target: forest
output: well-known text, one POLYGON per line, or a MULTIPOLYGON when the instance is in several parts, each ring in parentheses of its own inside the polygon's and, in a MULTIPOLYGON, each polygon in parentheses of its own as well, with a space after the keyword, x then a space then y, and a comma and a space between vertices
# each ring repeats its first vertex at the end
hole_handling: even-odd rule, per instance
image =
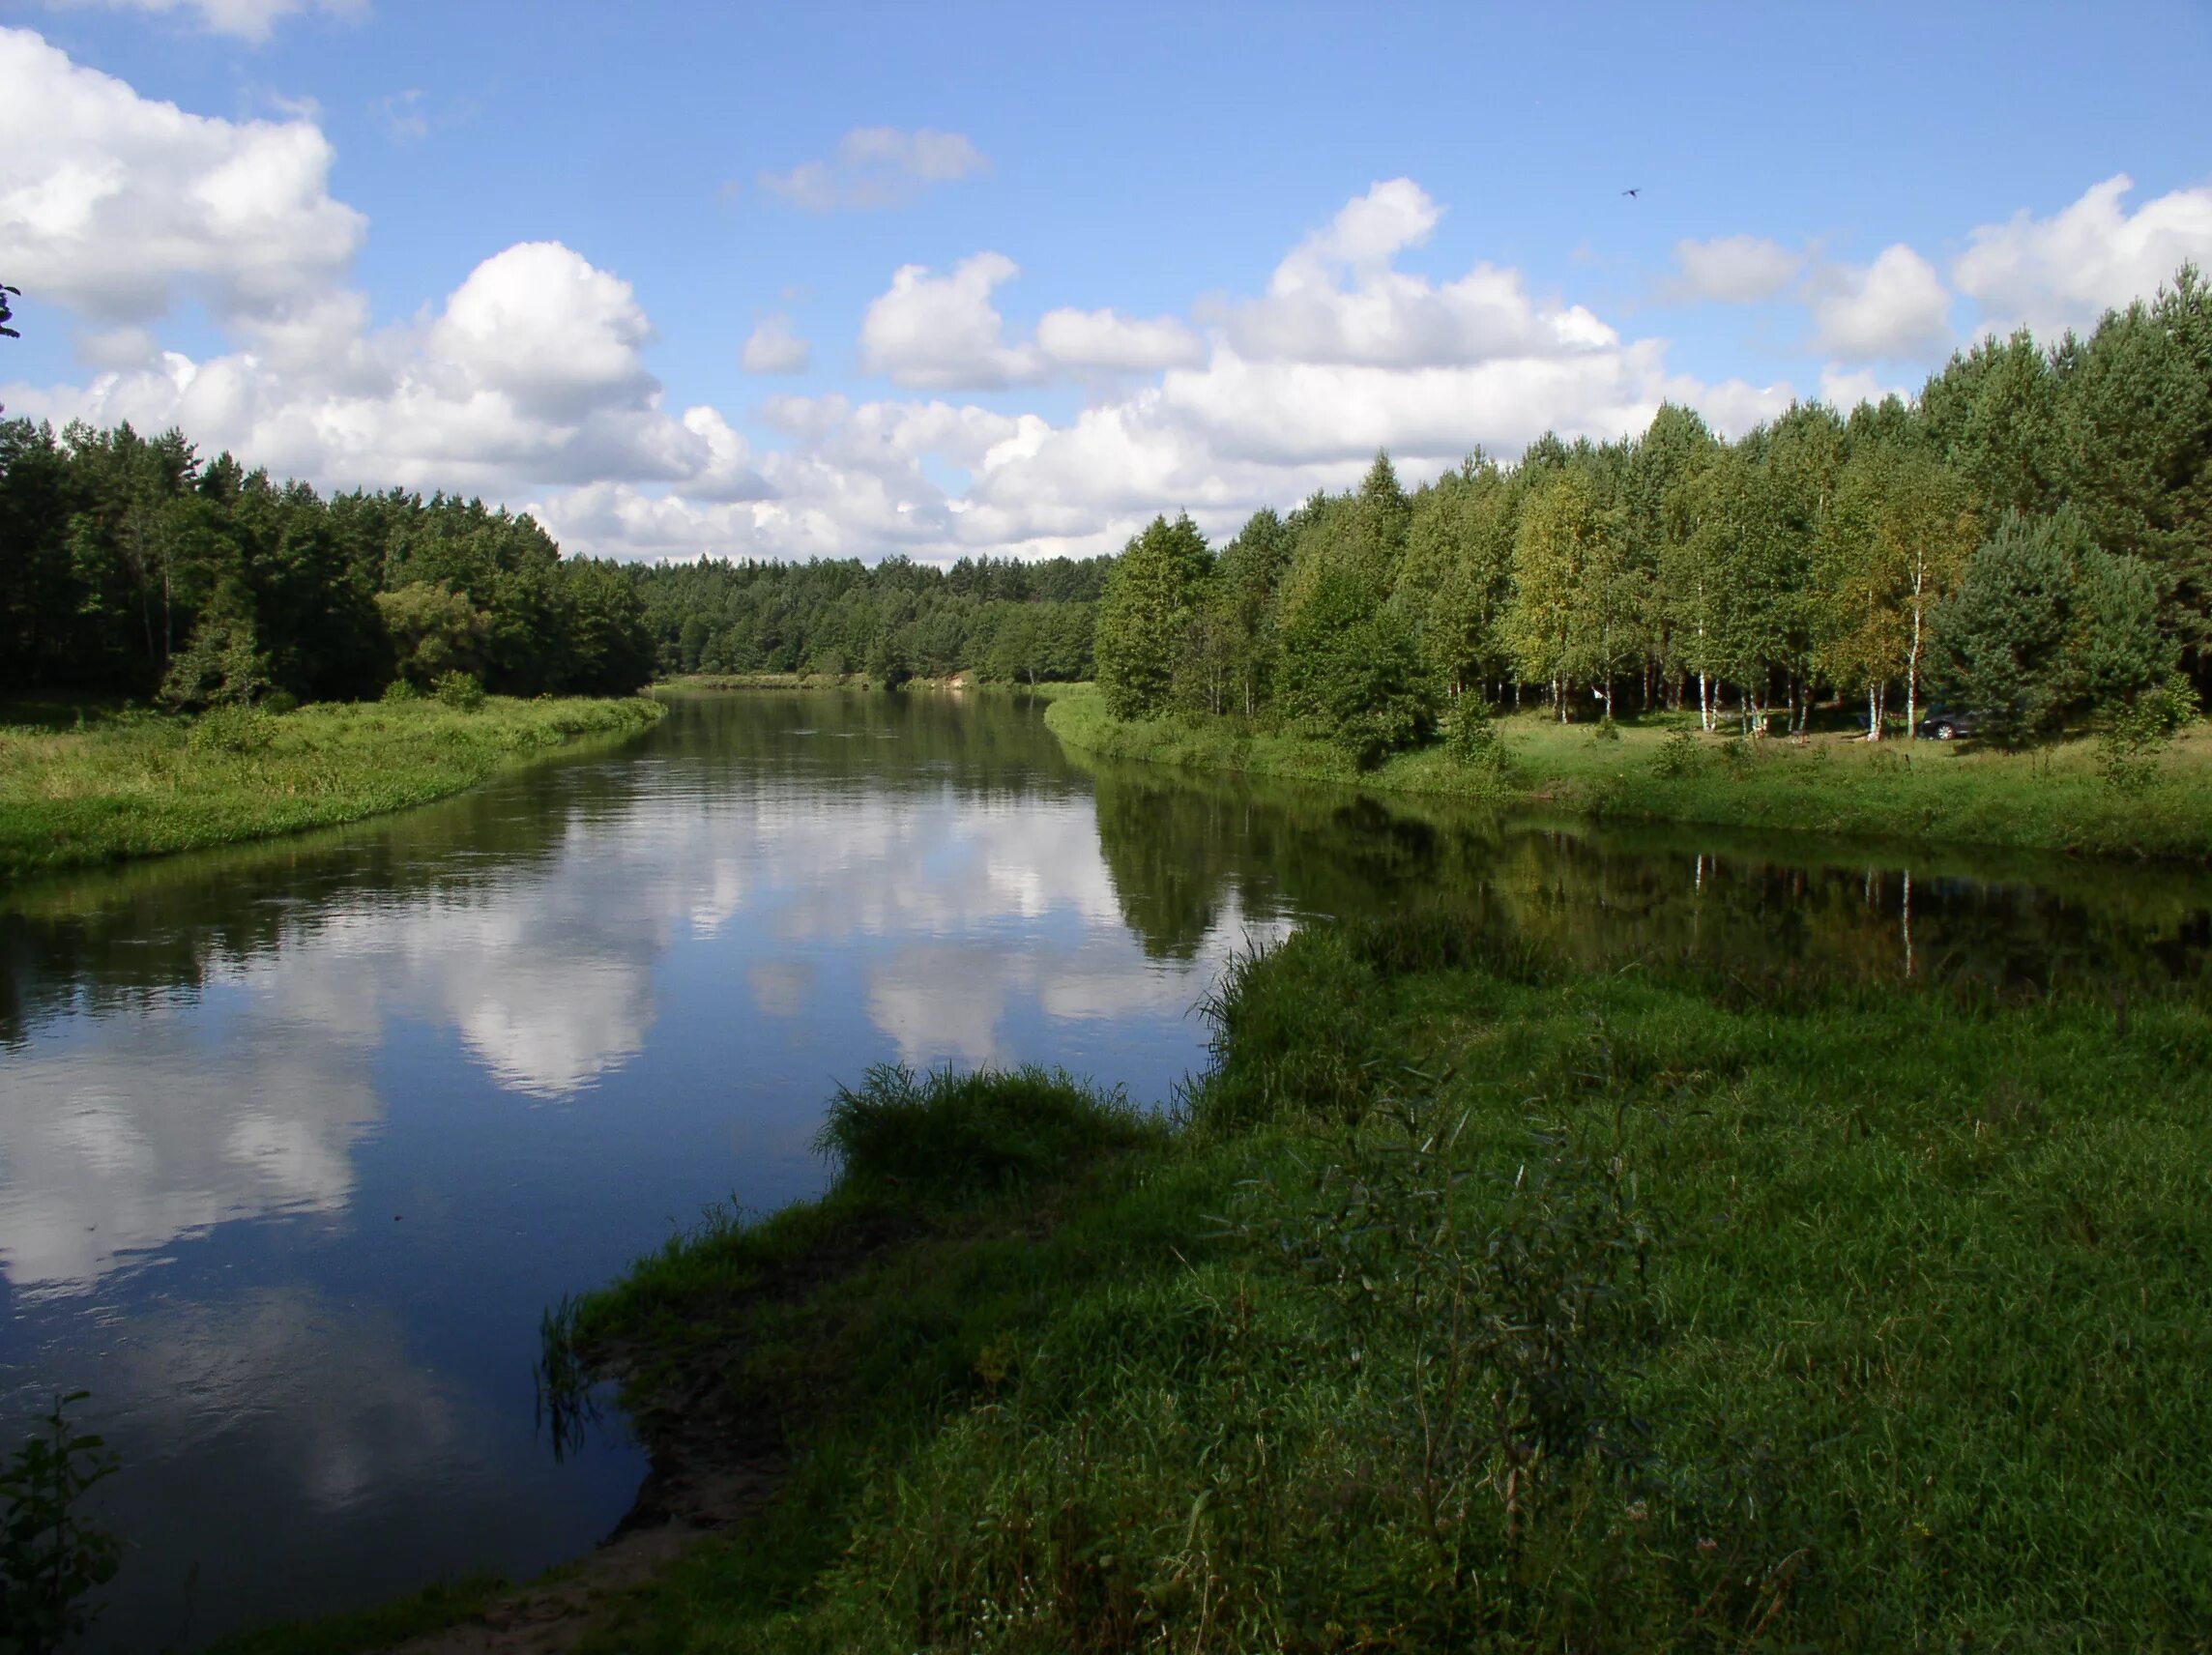
POLYGON ((1382 453, 1356 489, 1258 513, 1217 549, 1186 519, 1153 521, 1117 559, 963 559, 945 570, 906 559, 629 565, 568 558, 535 521, 469 500, 393 490, 322 495, 220 455, 203 464, 184 435, 0 422, 0 691, 153 695, 183 709, 244 701, 357 699, 462 675, 501 693, 626 693, 659 673, 859 672, 882 683, 962 673, 1016 682, 1097 678, 1114 716, 1230 715, 1331 738, 1365 764, 1448 733, 1478 741, 1487 711, 1538 699, 1564 721, 1693 707, 1705 729, 1802 732, 1819 710, 1883 736, 1943 698, 2005 742, 2029 741, 2091 717, 2168 729, 2193 713, 2212 658, 2212 296, 2190 266, 2156 296, 2050 345, 2023 331, 1954 356, 1917 396, 1840 410, 1807 402, 1730 442, 1686 408, 1665 405, 1643 434, 1601 444, 1542 436, 1511 466, 1481 454, 1409 493, 1382 453))
POLYGON ((696 564, 638 566, 631 570, 663 672, 864 674, 891 685, 913 676, 943 678, 962 672, 1007 682, 1071 681, 1091 677, 1094 607, 1114 560, 961 558, 946 570, 892 556, 870 566, 856 559, 797 564, 702 559, 696 564))
POLYGON ((1090 677, 1093 608, 1112 560, 963 560, 946 570, 903 559, 638 566, 567 557, 536 521, 457 497, 358 491, 322 496, 305 482, 276 482, 224 453, 203 463, 184 434, 51 426, 0 421, 0 693, 75 692, 147 698, 190 711, 222 704, 352 700, 423 688, 460 673, 495 694, 628 694, 658 673, 864 672, 882 683, 959 673, 1031 682, 1090 677))
POLYGON ((321 495, 302 481, 278 483, 223 453, 204 463, 180 432, 146 439, 125 424, 108 430, 0 421, 0 693, 152 697, 181 710, 361 699, 467 683, 501 694, 628 694, 648 682, 656 663, 639 597, 627 576, 613 564, 564 558, 536 522, 473 501, 394 490, 321 495))
POLYGON ((1097 679, 1116 718, 1186 713, 1257 719, 1333 739, 1365 764, 1446 733, 1480 748, 1490 710, 1538 699, 1563 721, 1694 707, 1704 729, 1803 732, 1818 709, 1855 716, 1877 740, 1942 697, 2001 741, 2027 742, 2090 716, 2168 730, 2193 713, 2212 658, 2212 292, 2188 266, 2152 302, 2107 314, 2091 334, 2045 345, 2023 331, 1955 356, 1910 405, 1896 396, 1849 412, 1805 402, 1730 443, 1686 408, 1665 405, 1643 435, 1603 444, 1541 437, 1510 467, 1480 454, 1410 495, 1382 454, 1356 490, 1256 514, 1218 551, 1186 520, 1156 520, 1131 541, 1101 596, 1095 644, 1097 679))

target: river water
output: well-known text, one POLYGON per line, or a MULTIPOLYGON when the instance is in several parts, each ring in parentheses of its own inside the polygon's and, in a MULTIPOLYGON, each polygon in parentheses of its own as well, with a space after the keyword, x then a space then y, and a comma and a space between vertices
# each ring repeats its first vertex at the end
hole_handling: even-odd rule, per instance
POLYGON ((1206 1058, 1197 1002, 1230 955, 1307 918, 1441 901, 1594 966, 1696 952, 1744 973, 1837 970, 1910 984, 1968 975, 2018 987, 2196 973, 2212 951, 2212 883, 2200 875, 1675 831, 1596 832, 1356 796, 1084 763, 1061 751, 1027 702, 822 693, 684 699, 649 736, 562 757, 447 803, 358 828, 0 892, 0 1425, 11 1442, 56 1389, 90 1388, 82 1412, 122 1456, 98 1509, 130 1542, 95 1647, 189 1646, 236 1627, 347 1607, 480 1568, 525 1574, 589 1548, 622 1517, 644 1467, 617 1428, 560 1464, 537 1429, 531 1370, 542 1308, 601 1281, 716 1202, 763 1211, 817 1191, 827 1171, 808 1147, 829 1091, 875 1063, 1057 1063, 1157 1102, 1206 1058))

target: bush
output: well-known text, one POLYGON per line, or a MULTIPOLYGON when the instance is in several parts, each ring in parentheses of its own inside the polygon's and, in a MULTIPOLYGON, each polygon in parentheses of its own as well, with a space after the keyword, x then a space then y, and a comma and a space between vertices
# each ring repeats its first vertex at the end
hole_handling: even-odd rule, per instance
POLYGON ((1500 779, 1510 770, 1511 759, 1505 743, 1498 729, 1491 709, 1480 695, 1469 691, 1460 697, 1449 727, 1449 751, 1464 767, 1500 779))
POLYGON ((422 699, 422 692, 412 682, 404 678, 396 678, 387 684, 381 694, 380 699, 384 704, 402 704, 422 699))
POLYGON ((279 689, 266 696, 260 704, 263 711, 273 715, 284 715, 297 711, 300 705, 300 699, 290 691, 279 689))
POLYGON ((244 706, 217 707, 194 721, 187 742, 195 751, 243 754, 266 750, 272 743, 276 734, 276 720, 270 713, 244 706))
POLYGON ((2156 779, 2160 759, 2174 736, 2197 716, 2195 689, 2185 678, 2177 676, 2166 684, 2139 695, 2114 709, 2108 716, 2100 733, 2099 769, 2109 787, 2119 793, 2133 795, 2143 791, 2156 779))
POLYGON ((1598 724, 1592 727, 1590 735, 1593 741, 1616 741, 1620 739, 1618 726, 1609 711, 1601 719, 1598 724))
POLYGON ((460 711, 476 711, 484 705, 485 692, 480 682, 472 674, 459 671, 450 671, 439 676, 433 682, 433 694, 442 705, 460 711))
POLYGON ((1665 779, 1681 779, 1693 774, 1699 767, 1701 757, 1700 744, 1696 735, 1688 728, 1679 728, 1671 733, 1661 743, 1654 767, 1656 774, 1665 779))

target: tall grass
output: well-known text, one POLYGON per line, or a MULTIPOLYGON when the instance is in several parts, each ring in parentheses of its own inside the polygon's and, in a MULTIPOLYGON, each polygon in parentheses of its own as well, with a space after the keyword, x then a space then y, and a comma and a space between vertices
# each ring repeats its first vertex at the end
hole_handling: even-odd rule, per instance
POLYGON ((2212 1633, 2211 1434, 2212 1014, 2188 989, 2130 1002, 1803 980, 1741 981, 1674 964, 1590 975, 1495 944, 1439 913, 1398 923, 1310 930, 1236 967, 1210 1007, 1217 1061, 1170 1128, 1048 1077, 877 1076, 839 1103, 824 1137, 846 1169, 824 1204, 681 1241, 581 1308, 578 1339, 621 1353, 650 1435, 656 1398, 776 1420, 797 1454, 793 1485, 760 1523, 699 1553, 605 1633, 611 1647, 728 1650, 2201 1649, 2212 1633))
POLYGON ((50 709, 35 709, 35 721, 0 724, 0 881, 333 825, 419 804, 467 788, 506 767, 585 735, 631 733, 653 724, 662 711, 651 700, 491 700, 476 711, 457 710, 431 700, 307 707, 285 714, 227 709, 195 719, 131 711, 105 711, 74 729, 59 726, 50 709))
POLYGON ((1361 772, 1332 744, 1222 719, 1114 721, 1094 690, 1059 699, 1046 711, 1046 724, 1069 748, 1186 768, 1330 781, 1384 790, 1533 805, 1598 818, 1805 831, 1876 839, 2076 852, 2104 857, 2212 859, 2212 730, 2197 729, 2123 785, 2115 785, 2099 743, 2087 738, 2023 753, 1973 743, 1867 742, 1840 734, 1747 741, 1662 715, 1614 727, 1618 739, 1598 740, 1592 725, 1561 725, 1540 712, 1499 719, 1502 762, 1470 762, 1443 744, 1398 756, 1361 772))

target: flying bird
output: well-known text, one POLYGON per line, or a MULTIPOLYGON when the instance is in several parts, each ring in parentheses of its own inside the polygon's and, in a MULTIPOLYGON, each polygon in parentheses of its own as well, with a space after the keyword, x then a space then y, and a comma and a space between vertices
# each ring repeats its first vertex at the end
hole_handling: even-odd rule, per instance
POLYGON ((1623 196, 1630 197, 1640 197, 1641 190, 1640 188, 1631 188, 1625 189, 1620 192, 1623 196))

